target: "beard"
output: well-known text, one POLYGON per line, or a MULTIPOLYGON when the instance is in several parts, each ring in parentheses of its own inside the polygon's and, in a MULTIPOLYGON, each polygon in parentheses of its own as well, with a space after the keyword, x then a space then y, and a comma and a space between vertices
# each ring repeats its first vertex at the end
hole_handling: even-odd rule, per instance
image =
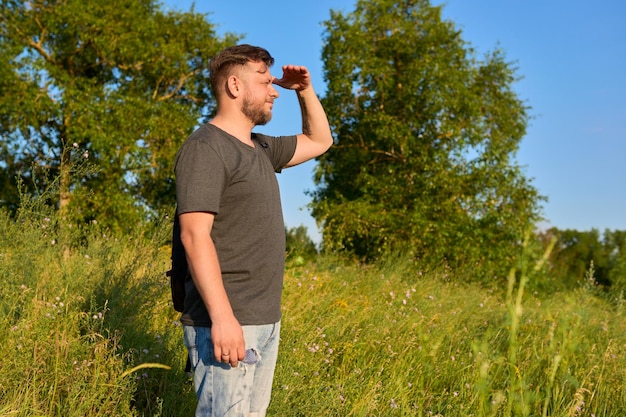
POLYGON ((247 97, 243 102, 241 110, 244 115, 255 125, 264 125, 268 123, 271 119, 272 115, 271 111, 265 109, 265 101, 261 104, 257 104, 253 101, 247 97))

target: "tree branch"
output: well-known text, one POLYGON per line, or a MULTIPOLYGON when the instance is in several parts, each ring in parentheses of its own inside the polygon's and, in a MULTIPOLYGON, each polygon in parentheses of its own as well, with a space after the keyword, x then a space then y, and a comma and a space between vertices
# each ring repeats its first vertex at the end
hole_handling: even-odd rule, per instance
MULTIPOLYGON (((199 72, 199 70, 195 70, 187 74, 183 74, 180 78, 176 87, 170 93, 163 95, 159 97, 158 94, 158 85, 153 94, 153 99, 156 99, 158 101, 163 101, 168 100, 176 96, 178 92, 182 89, 186 81, 195 75, 199 72)), ((182 96, 185 97, 191 97, 189 96, 182 96)))

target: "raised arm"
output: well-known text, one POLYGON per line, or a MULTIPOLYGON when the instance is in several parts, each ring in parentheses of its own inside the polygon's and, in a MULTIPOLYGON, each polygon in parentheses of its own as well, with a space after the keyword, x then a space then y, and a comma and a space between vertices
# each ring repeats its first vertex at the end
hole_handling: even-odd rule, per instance
POLYGON ((234 315, 224 287, 219 262, 213 241, 210 235, 214 218, 213 213, 197 212, 180 214, 181 238, 186 254, 192 278, 197 289, 206 306, 212 323, 211 334, 213 340, 215 357, 217 361, 231 364, 235 368, 239 360, 243 360, 245 353, 245 347, 242 328, 234 315))
POLYGON ((299 164, 323 154, 332 145, 333 140, 328 121, 324 110, 312 86, 310 74, 305 66, 287 65, 282 67, 283 75, 281 79, 273 79, 274 84, 278 85, 286 89, 295 90, 299 101, 302 115, 302 133, 297 135, 297 146, 294 156, 286 166, 293 166, 299 164))

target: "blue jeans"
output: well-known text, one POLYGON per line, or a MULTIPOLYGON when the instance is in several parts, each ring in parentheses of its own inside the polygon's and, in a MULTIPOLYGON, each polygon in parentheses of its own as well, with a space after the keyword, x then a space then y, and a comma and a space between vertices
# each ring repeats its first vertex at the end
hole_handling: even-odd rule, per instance
POLYGON ((270 402, 273 377, 276 364, 279 343, 280 321, 274 324, 249 326, 242 326, 246 348, 246 358, 235 368, 215 360, 210 328, 202 327, 184 326, 184 338, 194 374, 194 385, 198 401, 196 417, 264 417, 270 402))

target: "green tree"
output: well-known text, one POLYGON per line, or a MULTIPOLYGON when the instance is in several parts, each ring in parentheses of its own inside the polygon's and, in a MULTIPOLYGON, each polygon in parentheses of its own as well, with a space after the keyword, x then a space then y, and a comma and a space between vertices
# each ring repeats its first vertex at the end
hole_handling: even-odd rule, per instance
POLYGON ((617 291, 622 291, 626 290, 626 231, 622 230, 608 231, 605 231, 605 244, 608 248, 609 263, 608 280, 613 288, 617 291))
POLYGON ((16 175, 21 176, 26 191, 33 193, 58 180, 58 199, 53 203, 64 213, 79 219, 96 219, 112 225, 129 226, 164 207, 171 207, 174 197, 173 159, 179 145, 198 122, 203 113, 206 118, 214 108, 207 79, 209 58, 222 48, 237 41, 238 37, 229 33, 219 40, 213 26, 203 15, 194 12, 164 11, 156 0, 30 0, 3 0, 0 6, 0 135, 3 145, 0 149, 4 162, 0 167, 2 185, 0 203, 14 209, 16 205, 16 175), (76 171, 77 163, 87 157, 94 169, 76 171), (82 190, 90 190, 89 198, 73 198, 82 190))
POLYGON ((586 276, 593 263, 594 281, 606 283, 606 267, 608 261, 599 231, 595 229, 588 231, 581 231, 569 229, 561 230, 552 227, 546 233, 557 238, 557 242, 551 256, 551 267, 550 274, 560 288, 572 288, 583 285, 586 276))
POLYGON ((441 7, 432 7, 427 0, 381 0, 376 2, 358 1, 354 12, 344 14, 333 10, 326 26, 323 56, 328 92, 323 102, 336 137, 336 145, 319 160, 315 179, 319 187, 313 194, 312 214, 323 226, 323 244, 326 249, 347 251, 361 258, 374 259, 384 254, 398 251, 439 262, 485 266, 496 263, 501 265, 514 257, 525 233, 540 217, 540 197, 513 159, 525 131, 528 119, 527 108, 512 89, 515 79, 514 69, 499 50, 477 59, 452 22, 441 20, 441 7))
POLYGON ((308 234, 305 226, 301 225, 290 229, 285 228, 286 236, 286 240, 287 260, 292 261, 302 262, 313 259, 317 256, 318 252, 315 244, 308 234))
POLYGON ((610 287, 617 292, 626 289, 626 231, 613 231, 606 229, 602 235, 596 228, 589 231, 580 231, 568 229, 562 230, 551 228, 542 234, 545 242, 547 236, 554 236, 558 239, 550 258, 550 276, 559 288, 574 288, 583 284, 593 266, 593 277, 595 282, 605 287, 610 287))

